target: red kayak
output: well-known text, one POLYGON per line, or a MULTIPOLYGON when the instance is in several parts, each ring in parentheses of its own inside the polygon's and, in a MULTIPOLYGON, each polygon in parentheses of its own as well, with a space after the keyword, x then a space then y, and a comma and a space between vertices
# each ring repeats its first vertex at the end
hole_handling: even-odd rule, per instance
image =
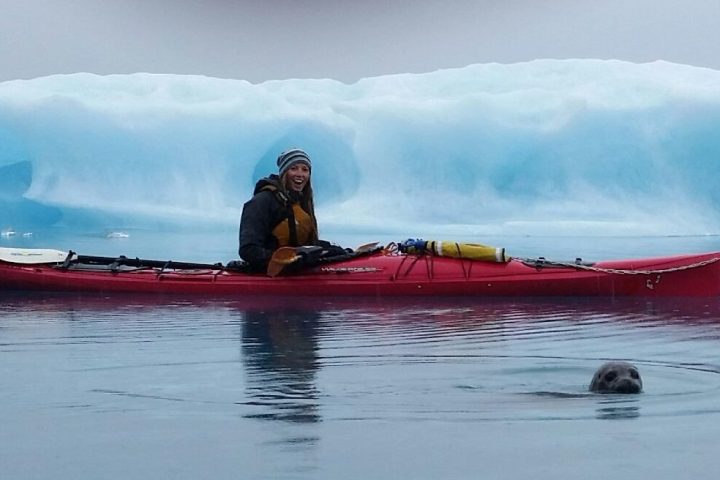
POLYGON ((213 265, 118 259, 113 262, 104 257, 84 257, 90 259, 105 258, 106 262, 69 260, 73 252, 64 259, 66 252, 28 249, 0 249, 0 290, 22 290, 67 292, 199 294, 209 296, 368 296, 627 296, 662 297, 681 296, 720 297, 720 252, 591 263, 573 262, 553 262, 542 259, 513 259, 507 262, 492 262, 442 257, 429 254, 411 255, 381 250, 343 260, 315 265, 273 277, 260 273, 244 273, 219 264, 213 265))

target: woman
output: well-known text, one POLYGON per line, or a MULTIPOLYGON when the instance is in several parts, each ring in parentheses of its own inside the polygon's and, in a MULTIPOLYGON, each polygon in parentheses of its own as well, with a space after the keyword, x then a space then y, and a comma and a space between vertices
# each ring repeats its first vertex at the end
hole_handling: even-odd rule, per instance
POLYGON ((239 236, 239 254, 256 271, 265 271, 273 253, 277 248, 285 246, 317 245, 319 241, 313 202, 313 195, 310 178, 312 168, 310 158, 303 150, 293 149, 281 153, 277 160, 278 172, 260 180, 256 184, 253 197, 244 205, 241 220, 239 236))

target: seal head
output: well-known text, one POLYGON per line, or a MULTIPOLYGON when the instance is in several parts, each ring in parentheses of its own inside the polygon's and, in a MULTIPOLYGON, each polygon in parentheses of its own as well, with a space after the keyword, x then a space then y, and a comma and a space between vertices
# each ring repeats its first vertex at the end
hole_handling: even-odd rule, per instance
POLYGON ((607 362, 599 367, 595 373, 589 388, 591 392, 604 394, 609 393, 636 394, 642 392, 642 380, 637 367, 627 362, 607 362))

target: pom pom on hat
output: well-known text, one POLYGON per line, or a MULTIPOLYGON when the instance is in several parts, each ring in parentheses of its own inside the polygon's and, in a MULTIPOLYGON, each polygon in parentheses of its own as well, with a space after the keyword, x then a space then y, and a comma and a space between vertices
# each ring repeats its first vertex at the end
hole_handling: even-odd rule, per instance
POLYGON ((277 159, 277 164, 280 177, 295 163, 304 163, 311 171, 311 162, 307 153, 300 149, 291 149, 280 154, 277 159))

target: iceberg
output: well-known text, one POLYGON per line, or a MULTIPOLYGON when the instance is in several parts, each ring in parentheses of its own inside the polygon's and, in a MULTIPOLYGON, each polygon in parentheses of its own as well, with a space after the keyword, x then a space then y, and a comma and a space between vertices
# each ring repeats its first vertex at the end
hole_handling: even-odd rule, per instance
POLYGON ((720 136, 720 71, 659 61, 645 64, 595 60, 538 60, 519 64, 482 64, 421 74, 405 74, 366 78, 350 85, 332 80, 285 80, 260 83, 195 76, 140 74, 99 76, 85 73, 0 82, 0 224, 32 230, 69 225, 92 225, 100 229, 162 224, 208 228, 237 226, 242 206, 258 178, 274 171, 276 154, 290 147, 304 148, 313 158, 313 183, 321 232, 397 232, 402 235, 575 234, 704 234, 720 232, 720 136))

